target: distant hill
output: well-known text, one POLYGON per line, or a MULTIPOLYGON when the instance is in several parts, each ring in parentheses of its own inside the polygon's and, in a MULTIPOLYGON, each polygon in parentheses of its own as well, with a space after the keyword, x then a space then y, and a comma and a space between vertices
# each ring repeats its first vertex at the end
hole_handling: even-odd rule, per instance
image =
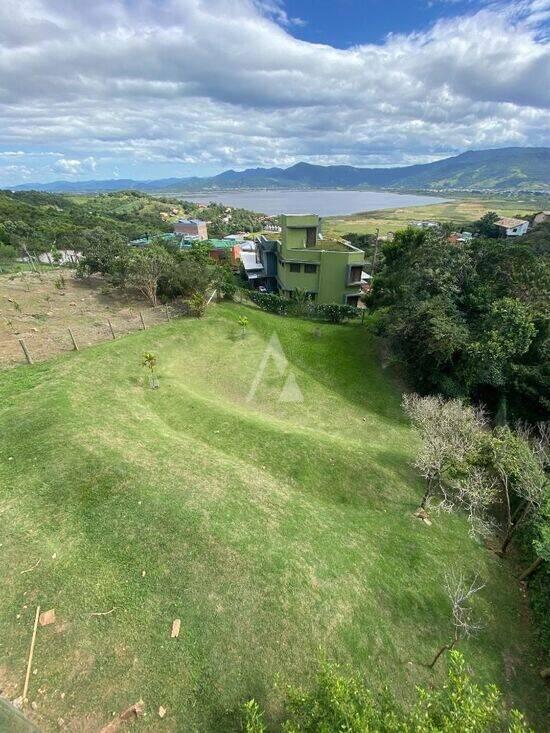
POLYGON ((517 147, 477 151, 468 151, 457 156, 426 164, 388 168, 361 168, 350 166, 320 166, 302 162, 287 168, 252 168, 241 171, 229 170, 212 177, 173 178, 144 181, 125 179, 97 181, 58 181, 44 184, 34 183, 17 186, 14 190, 39 190, 57 192, 91 192, 121 190, 133 190, 163 192, 181 192, 268 188, 274 189, 351 188, 377 188, 397 190, 459 191, 536 191, 550 193, 550 148, 522 148, 517 147))

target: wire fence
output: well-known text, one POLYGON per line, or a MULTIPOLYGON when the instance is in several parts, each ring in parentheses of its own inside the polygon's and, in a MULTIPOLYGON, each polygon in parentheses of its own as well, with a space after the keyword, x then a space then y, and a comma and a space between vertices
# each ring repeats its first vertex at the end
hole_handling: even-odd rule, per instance
POLYGON ((29 329, 21 329, 2 339, 0 369, 4 369, 27 363, 41 362, 65 352, 78 350, 109 340, 115 340, 130 333, 167 322, 173 319, 189 315, 189 306, 183 302, 178 304, 163 305, 142 310, 127 309, 123 312, 110 314, 109 318, 99 319, 89 322, 75 318, 69 326, 50 329, 33 327, 29 329))

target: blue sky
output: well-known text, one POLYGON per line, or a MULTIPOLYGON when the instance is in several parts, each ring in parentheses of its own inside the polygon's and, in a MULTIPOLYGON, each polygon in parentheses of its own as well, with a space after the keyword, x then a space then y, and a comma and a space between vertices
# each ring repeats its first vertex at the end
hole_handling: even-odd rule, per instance
POLYGON ((420 30, 440 19, 460 16, 465 13, 470 13, 488 3, 463 0, 401 0, 392 3, 386 0, 287 0, 284 5, 288 18, 296 20, 292 25, 292 33, 297 37, 310 42, 327 44, 340 48, 345 48, 366 43, 381 43, 389 33, 406 34, 420 30))
POLYGON ((550 0, 410 0, 337 0, 93 0, 0 0, 0 187, 33 181, 124 177, 140 179, 213 174, 225 169, 292 164, 301 160, 322 164, 342 163, 363 166, 403 165, 440 159, 473 148, 550 145, 550 0))

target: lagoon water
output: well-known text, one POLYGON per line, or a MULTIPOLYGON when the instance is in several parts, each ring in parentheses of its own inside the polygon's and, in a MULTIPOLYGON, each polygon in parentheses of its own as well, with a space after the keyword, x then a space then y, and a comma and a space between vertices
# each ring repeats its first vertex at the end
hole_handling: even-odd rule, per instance
POLYGON ((449 200, 437 197, 409 194, 353 190, 253 190, 249 191, 233 191, 198 194, 186 194, 181 197, 186 200, 202 203, 215 202, 256 211, 269 215, 307 213, 315 213, 321 216, 335 216, 382 209, 389 209, 442 203, 449 200))

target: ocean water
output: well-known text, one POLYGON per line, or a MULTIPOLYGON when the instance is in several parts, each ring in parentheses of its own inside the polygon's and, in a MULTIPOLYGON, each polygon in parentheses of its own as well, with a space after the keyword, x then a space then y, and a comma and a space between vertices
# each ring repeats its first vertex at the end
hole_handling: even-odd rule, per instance
POLYGON ((233 191, 198 194, 182 194, 181 199, 202 203, 217 202, 232 207, 240 207, 269 215, 314 213, 323 216, 337 216, 382 209, 390 209, 442 203, 449 199, 430 196, 385 192, 350 190, 256 190, 252 191, 233 191))

